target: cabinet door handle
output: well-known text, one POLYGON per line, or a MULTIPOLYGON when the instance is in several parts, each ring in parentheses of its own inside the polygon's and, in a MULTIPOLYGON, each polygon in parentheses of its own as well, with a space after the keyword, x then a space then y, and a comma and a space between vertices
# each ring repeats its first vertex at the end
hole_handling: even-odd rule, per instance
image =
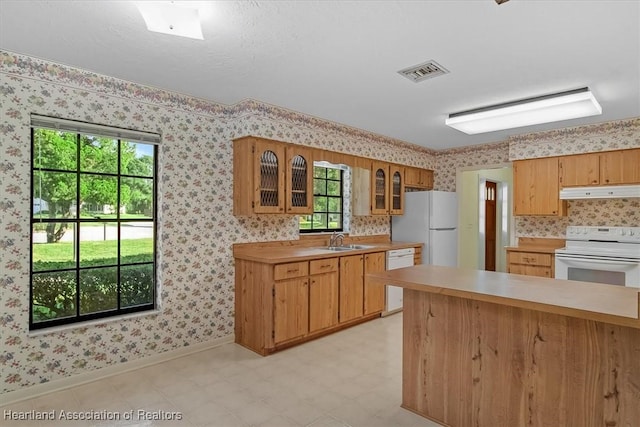
POLYGON ((331 264, 324 264, 326 265, 321 265, 320 267, 321 269, 326 268, 330 268, 331 266, 331 264))
POLYGON ((295 273, 299 271, 299 269, 291 269, 287 270, 287 273, 295 273))

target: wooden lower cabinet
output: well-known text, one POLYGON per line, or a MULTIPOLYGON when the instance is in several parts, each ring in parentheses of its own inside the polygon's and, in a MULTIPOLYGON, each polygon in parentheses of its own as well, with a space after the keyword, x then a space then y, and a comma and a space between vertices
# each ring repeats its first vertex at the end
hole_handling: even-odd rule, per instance
POLYGON ((369 283, 365 275, 368 273, 385 271, 386 256, 386 252, 380 252, 378 253, 373 253, 365 254, 364 259, 364 271, 365 277, 364 294, 364 315, 383 312, 385 306, 385 285, 369 283))
POLYGON ((346 322, 357 318, 363 316, 364 292, 364 272, 363 255, 341 256, 339 263, 340 273, 340 293, 339 297, 340 301, 339 318, 340 323, 346 322))
POLYGON ((309 294, 309 278, 299 278, 274 282, 274 343, 276 344, 296 338, 300 337, 308 333, 309 329, 309 312, 308 308, 309 294))
POLYGON ((508 271, 509 273, 552 278, 554 277, 554 255, 549 253, 527 252, 515 251, 507 250, 508 266, 508 271))
POLYGON ((334 257, 308 261, 270 264, 235 258, 235 342, 263 355, 270 354, 278 350, 378 317, 384 308, 384 287, 377 288, 373 286, 365 289, 364 277, 365 271, 377 271, 385 267, 385 252, 334 257))
POLYGON ((338 261, 337 257, 329 259, 310 261, 309 296, 309 332, 313 332, 325 329, 334 326, 338 324, 338 294, 339 290, 338 261), (319 274, 313 274, 316 270, 319 274))
POLYGON ((422 264, 422 248, 421 246, 415 248, 414 257, 414 265, 418 265, 422 264))

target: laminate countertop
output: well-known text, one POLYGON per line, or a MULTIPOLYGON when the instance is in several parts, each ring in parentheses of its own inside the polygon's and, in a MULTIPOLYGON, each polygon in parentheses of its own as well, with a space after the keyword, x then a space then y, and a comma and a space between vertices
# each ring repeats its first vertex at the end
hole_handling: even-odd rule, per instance
POLYGON ((504 248, 508 251, 519 252, 540 253, 551 254, 555 254, 557 247, 553 247, 531 246, 508 246, 504 248))
POLYGON ((412 247, 417 248, 422 247, 422 243, 412 242, 355 242, 356 245, 364 246, 366 248, 341 251, 328 250, 324 247, 290 246, 261 248, 246 248, 234 250, 234 258, 270 264, 275 264, 336 257, 378 252, 412 247))
POLYGON ((594 283, 564 280, 478 270, 426 265, 416 266, 381 272, 367 274, 368 278, 378 283, 391 284, 408 289, 494 303, 503 305, 523 308, 636 328, 640 329, 640 289, 594 283))

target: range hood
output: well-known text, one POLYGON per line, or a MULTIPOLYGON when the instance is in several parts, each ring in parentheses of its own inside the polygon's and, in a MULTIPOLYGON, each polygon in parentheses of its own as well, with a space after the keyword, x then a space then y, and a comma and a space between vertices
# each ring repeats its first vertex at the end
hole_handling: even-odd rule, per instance
POLYGON ((564 200, 583 199, 599 199, 622 198, 640 198, 640 185, 621 185, 619 186, 601 186, 565 188, 560 191, 560 199, 564 200))

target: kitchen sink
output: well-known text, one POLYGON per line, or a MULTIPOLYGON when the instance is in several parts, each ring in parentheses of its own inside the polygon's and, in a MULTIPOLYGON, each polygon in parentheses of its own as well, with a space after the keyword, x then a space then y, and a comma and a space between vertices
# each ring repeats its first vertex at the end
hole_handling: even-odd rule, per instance
POLYGON ((367 249, 372 248, 375 246, 365 245, 360 245, 353 244, 349 245, 339 246, 325 247, 321 248, 324 249, 332 251, 346 251, 362 249, 367 249))
POLYGON ((332 247, 325 247, 321 248, 324 249, 332 251, 348 251, 357 249, 357 248, 346 246, 334 246, 332 247))

